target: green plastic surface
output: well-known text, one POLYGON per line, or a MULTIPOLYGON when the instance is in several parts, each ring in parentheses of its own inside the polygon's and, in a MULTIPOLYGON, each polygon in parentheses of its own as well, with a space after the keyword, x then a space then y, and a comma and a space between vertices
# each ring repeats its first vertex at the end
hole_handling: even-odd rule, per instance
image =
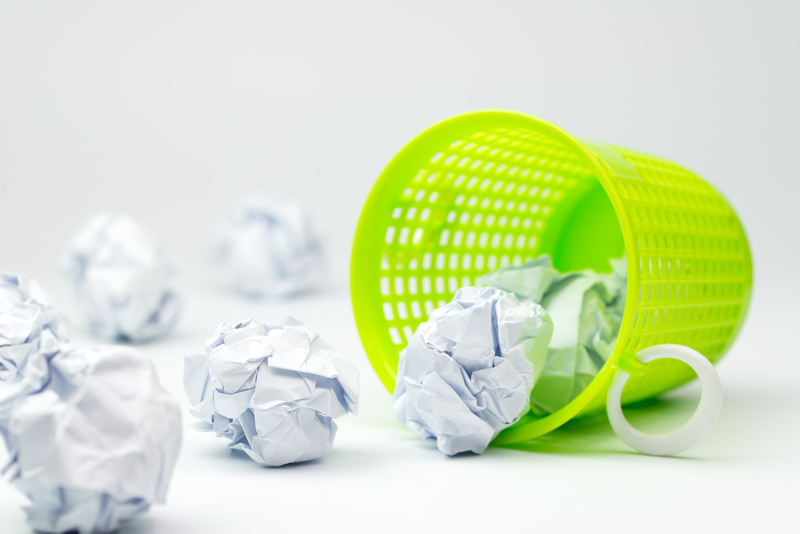
MULTIPOLYGON (((541 436, 579 414, 603 408, 610 380, 619 366, 638 369, 633 354, 647 347, 668 342, 690 346, 716 363, 730 346, 744 321, 752 288, 752 266, 748 242, 736 214, 716 190, 690 171, 664 160, 593 141, 578 140, 556 126, 530 115, 504 111, 483 111, 461 115, 439 123, 416 137, 397 154, 379 177, 361 213, 353 248, 351 267, 351 293, 358 330, 373 367, 388 390, 393 392, 398 357, 413 332, 434 308, 448 302, 459 287, 473 284, 475 277, 507 264, 518 264, 544 253, 550 254, 556 267, 563 271, 587 268, 609 272, 608 259, 627 253, 629 279, 625 313, 614 353, 592 383, 566 407, 541 419, 529 414, 499 435, 494 443, 514 443, 541 436)), ((628 380, 621 402, 630 403, 662 393, 695 378, 689 367, 673 360, 657 360, 628 380)))

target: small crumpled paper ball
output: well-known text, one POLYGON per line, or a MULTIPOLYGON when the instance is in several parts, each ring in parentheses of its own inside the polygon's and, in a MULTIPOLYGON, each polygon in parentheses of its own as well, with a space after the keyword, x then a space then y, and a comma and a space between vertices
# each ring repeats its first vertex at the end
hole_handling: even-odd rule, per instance
POLYGON ((327 453, 331 449, 337 428, 333 420, 349 412, 357 413, 359 390, 357 369, 346 357, 319 338, 317 333, 300 321, 288 317, 281 325, 269 326, 251 319, 235 325, 222 323, 213 337, 207 341, 205 353, 189 356, 185 359, 184 386, 192 406, 190 413, 199 419, 192 427, 201 431, 215 433, 230 440, 229 447, 245 451, 253 460, 262 465, 275 466, 314 459, 327 453))
POLYGON ((295 294, 315 288, 320 284, 324 273, 323 243, 311 219, 302 207, 296 203, 275 201, 256 195, 240 199, 225 218, 220 221, 212 234, 210 261, 223 280, 240 292, 251 297, 280 297, 295 294))
POLYGON ((180 302, 171 285, 175 270, 151 234, 128 215, 104 213, 91 217, 78 231, 69 244, 61 260, 61 270, 73 286, 78 309, 92 331, 106 339, 136 342, 144 342, 163 336, 174 327, 180 312, 180 302))
POLYGON ((31 504, 26 510, 31 527, 36 531, 59 533, 76 531, 81 534, 106 533, 116 530, 121 522, 147 511, 153 502, 163 503, 180 447, 181 437, 181 418, 179 404, 160 386, 151 362, 131 347, 108 346, 64 349, 50 354, 36 353, 36 361, 45 363, 37 390, 20 396, 10 383, 0 382, 0 430, 9 451, 10 462, 5 470, 10 474, 10 481, 30 499, 31 504))
POLYGON ((20 381, 25 372, 31 356, 40 351, 52 351, 69 339, 62 316, 50 305, 48 297, 42 288, 30 278, 12 273, 0 272, 0 381, 13 382, 20 381))
POLYGON ((449 455, 470 451, 480 455, 500 431, 518 421, 529 409, 529 395, 544 365, 552 329, 552 322, 542 307, 532 303, 521 303, 514 295, 497 289, 466 287, 457 292, 450 303, 433 311, 427 322, 421 324, 400 356, 393 399, 396 418, 424 439, 436 439, 439 450, 449 455))

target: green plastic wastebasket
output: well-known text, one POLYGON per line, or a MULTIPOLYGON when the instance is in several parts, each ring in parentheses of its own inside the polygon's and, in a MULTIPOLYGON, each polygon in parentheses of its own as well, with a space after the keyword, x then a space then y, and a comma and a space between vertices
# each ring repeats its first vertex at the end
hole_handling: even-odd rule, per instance
POLYGON ((715 189, 693 173, 671 162, 599 142, 577 139, 555 125, 526 114, 504 111, 480 111, 457 116, 429 128, 406 145, 386 167, 371 191, 360 218, 352 251, 351 294, 358 330, 372 365, 389 392, 393 391, 399 354, 418 325, 437 307, 449 301, 459 287, 472 285, 477 276, 505 265, 518 264, 544 253, 550 254, 557 269, 567 271, 588 268, 609 272, 608 259, 627 253, 628 287, 624 316, 614 352, 592 383, 566 407, 545 417, 526 416, 496 437, 495 443, 516 443, 542 435, 580 414, 603 409, 612 378, 620 367, 632 375, 622 394, 622 405, 657 395, 695 378, 692 369, 673 359, 660 359, 643 366, 634 355, 654 345, 675 344, 693 348, 715 364, 731 345, 744 321, 752 290, 751 254, 743 228, 732 208, 715 189))

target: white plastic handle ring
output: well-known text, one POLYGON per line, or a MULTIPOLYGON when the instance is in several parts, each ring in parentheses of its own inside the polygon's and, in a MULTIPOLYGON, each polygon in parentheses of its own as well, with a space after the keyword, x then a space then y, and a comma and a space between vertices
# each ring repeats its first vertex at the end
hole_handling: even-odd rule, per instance
POLYGON ((642 453, 661 456, 673 455, 684 451, 698 443, 707 435, 718 419, 722 405, 722 386, 715 368, 702 354, 686 346, 670 344, 664 344, 647 348, 637 353, 637 358, 644 364, 657 359, 668 358, 680 360, 693 368, 699 378, 702 387, 701 398, 694 414, 684 425, 673 431, 662 434, 646 434, 632 427, 625 418, 621 406, 621 394, 630 374, 620 369, 616 373, 609 389, 607 397, 607 413, 612 427, 618 436, 629 446, 642 453))

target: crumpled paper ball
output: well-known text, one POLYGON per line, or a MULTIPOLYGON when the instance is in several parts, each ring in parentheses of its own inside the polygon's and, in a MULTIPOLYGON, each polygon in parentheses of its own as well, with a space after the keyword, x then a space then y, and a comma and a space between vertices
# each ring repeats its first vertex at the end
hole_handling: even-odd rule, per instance
POLYGON ((7 272, 0 272, 0 381, 15 382, 22 380, 31 356, 40 351, 48 352, 54 350, 62 343, 68 341, 67 330, 62 317, 51 305, 48 297, 42 288, 33 280, 27 277, 7 272))
POLYGON ((280 325, 268 326, 252 319, 233 325, 222 323, 212 338, 206 342, 205 353, 185 357, 184 387, 192 406, 190 413, 200 420, 190 425, 199 431, 212 432, 230 440, 228 447, 244 451, 257 463, 268 466, 277 466, 314 459, 327 453, 331 449, 337 428, 333 420, 350 412, 357 413, 359 392, 357 368, 343 355, 318 337, 317 333, 305 324, 293 318, 287 318, 280 325))
POLYGON ((600 273, 590 270, 561 273, 553 268, 551 258, 546 254, 519 266, 505 267, 476 279, 476 284, 514 292, 521 300, 540 303, 553 320, 553 332, 544 369, 533 390, 531 397, 531 410, 538 415, 544 415, 558 411, 580 394, 596 376, 613 351, 623 316, 627 285, 627 265, 625 257, 608 260, 612 268, 612 273, 600 273))
POLYGON ((172 287, 174 268, 150 233, 128 215, 104 213, 91 217, 78 231, 68 245, 60 264, 61 270, 73 287, 78 310, 90 329, 105 339, 135 342, 144 342, 163 336, 174 327, 180 312, 180 301, 172 287))
POLYGON ((307 291, 316 287, 321 283, 325 268, 322 239, 309 216, 298 203, 274 201, 258 195, 252 195, 239 200, 225 218, 220 221, 212 233, 210 262, 224 282, 243 294, 253 297, 283 297, 307 291))
POLYGON ((420 325, 400 356, 393 399, 396 418, 424 439, 436 439, 438 448, 449 456, 468 450, 480 455, 498 433, 518 421, 529 409, 530 393, 543 368, 552 331, 552 323, 544 309, 536 304, 520 302, 513 294, 490 288, 464 287, 457 292, 450 303, 434 310, 429 319, 420 325))
POLYGON ((131 347, 107 346, 103 347, 68 348, 46 355, 36 352, 36 362, 45 363, 37 391, 15 396, 12 383, 0 382, 0 430, 9 451, 10 462, 5 469, 12 483, 30 499, 31 505, 25 509, 31 526, 35 531, 61 533, 75 530, 81 534, 113 532, 122 522, 147 511, 152 503, 163 503, 180 448, 181 436, 181 418, 179 404, 160 386, 151 362, 131 347))

